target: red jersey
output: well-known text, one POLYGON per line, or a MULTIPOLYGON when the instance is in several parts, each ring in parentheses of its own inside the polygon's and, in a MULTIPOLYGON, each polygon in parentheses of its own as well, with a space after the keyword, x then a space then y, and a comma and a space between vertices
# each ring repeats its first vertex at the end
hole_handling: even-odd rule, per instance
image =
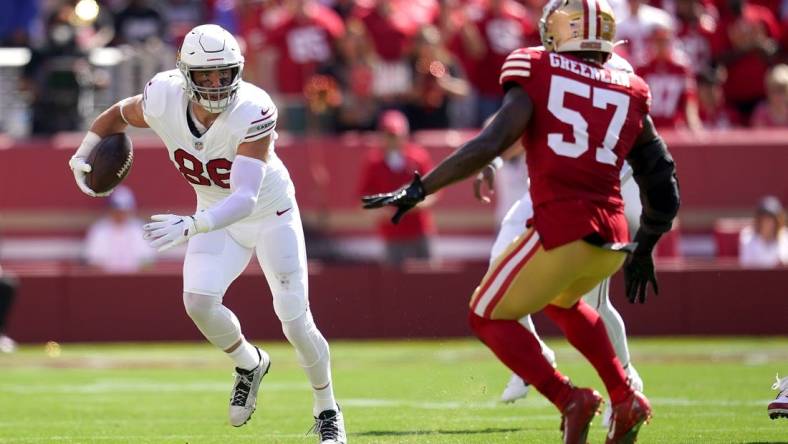
MULTIPOLYGON (((737 103, 754 101, 765 97, 766 93, 763 79, 768 71, 770 64, 755 50, 751 50, 730 62, 726 66, 728 72, 724 87, 725 94, 728 101, 737 103)), ((731 17, 724 18, 720 21, 717 32, 718 45, 722 52, 734 49, 730 38, 731 28, 740 26, 751 29, 746 32, 753 32, 752 28, 760 28, 771 38, 780 41, 780 29, 776 19, 768 8, 748 3, 743 6, 741 18, 731 17)))
POLYGON ((344 33, 344 25, 340 17, 331 9, 315 3, 307 6, 305 17, 298 17, 290 16, 286 18, 270 32, 266 39, 266 44, 277 47, 279 55, 276 71, 277 75, 278 91, 287 94, 302 94, 304 85, 320 64, 327 62, 331 59, 334 51, 334 41, 344 33))
POLYGON ((648 84, 652 97, 650 113, 656 127, 674 128, 686 126, 686 108, 687 102, 697 102, 697 89, 695 79, 690 67, 674 58, 669 59, 653 59, 637 70, 637 74, 643 78, 648 84))
POLYGON ((699 106, 699 117, 705 129, 729 129, 741 126, 742 122, 741 116, 739 114, 735 109, 725 105, 709 109, 699 106))
POLYGON ((459 49, 460 58, 472 84, 481 94, 495 96, 501 96, 500 88, 498 84, 498 73, 506 57, 512 50, 538 42, 538 32, 529 17, 525 8, 511 0, 505 2, 498 14, 491 10, 491 6, 484 4, 471 4, 468 8, 467 15, 471 22, 464 26, 475 26, 484 42, 486 51, 483 57, 477 60, 470 58, 465 52, 463 48, 459 49))
POLYGON ((407 13, 406 9, 407 5, 400 2, 392 2, 389 6, 392 10, 388 17, 381 16, 376 8, 357 8, 354 12, 354 17, 361 20, 374 45, 377 55, 387 61, 398 61, 410 50, 412 38, 418 31, 419 25, 407 13))
POLYGON ((546 250, 583 238, 592 233, 597 233, 608 242, 628 242, 628 232, 620 189, 619 175, 625 158, 642 129, 642 120, 649 110, 650 94, 647 84, 638 76, 620 70, 607 68, 572 56, 549 52, 541 48, 523 48, 510 53, 502 67, 500 82, 504 87, 518 85, 527 92, 534 104, 532 115, 522 142, 525 147, 530 184, 530 191, 534 206, 534 225, 546 250))
POLYGON ((695 22, 691 22, 679 21, 676 37, 683 52, 687 55, 687 59, 693 61, 693 66, 695 70, 699 70, 711 64, 716 42, 715 35, 717 24, 716 20, 711 14, 704 14, 695 22))
MULTIPOLYGON (((371 195, 391 191, 412 180, 414 171, 418 171, 423 174, 432 169, 432 163, 428 152, 421 146, 409 143, 403 150, 403 165, 396 169, 391 168, 386 161, 383 151, 378 149, 372 150, 366 158, 362 168, 360 190, 360 195, 371 195)), ((384 240, 412 240, 434 232, 434 223, 430 212, 417 206, 402 218, 396 226, 389 221, 391 214, 381 218, 378 223, 378 232, 384 240)))

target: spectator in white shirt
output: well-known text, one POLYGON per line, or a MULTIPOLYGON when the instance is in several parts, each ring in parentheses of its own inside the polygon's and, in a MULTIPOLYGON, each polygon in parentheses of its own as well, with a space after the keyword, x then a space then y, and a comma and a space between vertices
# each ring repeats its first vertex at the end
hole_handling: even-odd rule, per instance
POLYGON ((109 196, 109 211, 108 215, 94 223, 88 231, 85 248, 85 258, 89 264, 111 273, 134 273, 153 261, 154 252, 143 238, 143 222, 134 215, 136 207, 134 195, 128 188, 121 186, 109 196))
POLYGON ((647 41, 656 27, 676 31, 675 21, 670 14, 663 10, 649 5, 643 0, 628 0, 629 14, 625 17, 617 17, 616 39, 624 41, 625 45, 617 50, 626 52, 628 61, 637 69, 646 63, 649 57, 647 41))
POLYGON ((744 228, 740 233, 739 246, 739 261, 741 265, 749 267, 770 268, 778 267, 782 265, 788 265, 788 230, 785 225, 785 212, 779 200, 773 196, 767 196, 761 200, 756 212, 753 226, 744 228))

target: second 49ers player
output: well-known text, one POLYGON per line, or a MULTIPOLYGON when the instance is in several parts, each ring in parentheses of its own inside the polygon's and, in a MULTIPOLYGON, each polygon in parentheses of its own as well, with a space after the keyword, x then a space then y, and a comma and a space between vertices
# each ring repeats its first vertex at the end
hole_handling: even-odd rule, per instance
POLYGON ((94 121, 87 135, 70 162, 77 184, 86 194, 95 195, 85 184, 85 173, 91 169, 85 160, 101 137, 124 130, 127 125, 152 128, 166 144, 171 161, 194 188, 197 199, 197 212, 193 215, 153 215, 153 222, 145 226, 145 237, 160 251, 188 242, 183 269, 183 300, 187 312, 203 335, 235 362, 236 374, 229 405, 229 419, 232 426, 243 426, 254 412, 260 383, 272 364, 269 355, 244 339, 238 319, 222 302, 226 290, 245 268, 255 252, 272 292, 274 309, 313 388, 315 429, 322 444, 346 444, 343 416, 334 398, 330 368, 329 345, 314 323, 307 295, 307 266, 303 231, 293 185, 286 168, 274 151, 277 109, 265 91, 241 80, 244 59, 235 38, 217 25, 201 25, 189 32, 184 39, 176 69, 157 74, 145 87, 143 94, 125 99, 109 108, 94 121))
POLYGON ((585 443, 590 423, 604 401, 598 392, 589 388, 577 388, 544 358, 538 340, 517 319, 542 310, 560 327, 568 339, 592 364, 604 382, 613 405, 613 416, 607 438, 608 443, 634 442, 642 424, 652 416, 648 400, 630 386, 598 314, 580 298, 623 265, 629 299, 645 300, 648 282, 657 291, 652 251, 662 233, 668 231, 680 205, 674 162, 648 115, 650 94, 645 81, 633 74, 603 66, 614 49, 615 19, 606 0, 553 0, 545 6, 540 28, 544 48, 521 48, 511 53, 502 67, 500 80, 505 92, 504 102, 492 123, 422 178, 416 173, 412 182, 393 192, 363 198, 364 208, 395 206, 394 223, 432 192, 472 175, 521 138, 525 147, 534 208, 533 224, 495 260, 471 298, 469 320, 472 330, 510 369, 535 387, 561 410, 563 438, 565 443, 585 443), (641 192, 643 211, 634 243, 630 243, 621 195, 619 173, 625 159, 630 163, 641 192))

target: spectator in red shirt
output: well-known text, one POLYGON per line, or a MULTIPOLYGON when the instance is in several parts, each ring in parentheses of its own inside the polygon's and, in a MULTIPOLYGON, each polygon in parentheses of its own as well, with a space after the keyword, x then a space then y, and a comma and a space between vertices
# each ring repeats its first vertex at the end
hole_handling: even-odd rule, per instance
POLYGON ((767 95, 767 99, 758 105, 753 113, 751 121, 751 126, 756 127, 761 127, 784 128, 788 127, 788 65, 781 64, 772 68, 769 72, 765 80, 767 95))
POLYGON ((538 33, 535 23, 522 5, 513 0, 483 0, 469 4, 466 10, 466 21, 452 45, 462 62, 469 79, 478 96, 476 125, 480 126, 485 119, 496 112, 502 103, 503 92, 499 84, 500 69, 508 54, 517 48, 540 44, 538 33))
POLYGON ((739 112, 748 119, 755 106, 766 96, 763 82, 752 80, 764 78, 779 49, 777 42, 780 37, 780 30, 774 14, 767 8, 749 3, 745 0, 730 0, 729 9, 721 12, 722 17, 717 34, 721 50, 716 60, 727 68, 728 74, 724 87, 727 102, 736 107, 739 112))
POLYGON ((373 0, 369 7, 359 6, 353 13, 354 18, 361 21, 372 41, 377 53, 382 60, 389 62, 401 60, 410 49, 413 38, 418 31, 419 26, 408 13, 407 8, 411 7, 409 1, 399 1, 373 0))
POLYGON ((672 32, 666 27, 655 27, 648 41, 648 45, 651 58, 646 64, 637 69, 637 73, 648 83, 652 95, 651 114, 655 126, 665 128, 689 128, 695 130, 701 128, 697 107, 697 93, 694 75, 680 53, 673 49, 674 42, 672 32))
POLYGON ((315 0, 289 0, 286 5, 288 9, 280 23, 274 27, 266 37, 266 45, 276 50, 278 57, 276 64, 276 92, 280 93, 280 116, 289 130, 302 131, 306 125, 306 111, 303 105, 303 94, 306 83, 315 73, 318 67, 331 61, 335 55, 335 42, 345 33, 345 27, 340 17, 331 9, 322 5, 315 0))
MULTIPOLYGON (((372 149, 368 154, 362 167, 360 190, 360 195, 368 195, 386 192, 408 182, 412 179, 414 171, 427 172, 432 166, 430 156, 424 148, 409 141, 409 127, 406 117, 400 111, 390 110, 383 113, 379 121, 379 128, 383 135, 383 145, 372 149)), ((379 234, 384 241, 386 262, 390 264, 398 264, 407 258, 417 258, 426 259, 431 256, 430 238, 434 232, 433 220, 429 210, 422 204, 405 215, 396 226, 389 221, 390 214, 380 219, 377 225, 379 234)))
POLYGON ((400 108, 406 100, 406 97, 412 89, 411 71, 406 56, 411 49, 412 39, 418 30, 418 25, 408 13, 409 2, 395 1, 374 0, 367 5, 360 6, 354 11, 352 20, 360 23, 376 54, 377 60, 373 67, 373 81, 372 85, 373 93, 378 101, 385 107, 400 108))
POLYGON ((676 0, 677 34, 677 40, 683 52, 687 55, 687 59, 692 61, 691 68, 697 73, 711 66, 714 37, 717 27, 716 11, 709 11, 712 7, 708 6, 701 0, 676 0))
POLYGON ((698 106, 699 116, 702 124, 705 129, 726 129, 741 126, 742 122, 741 117, 737 111, 725 103, 725 99, 722 84, 718 70, 709 68, 697 74, 696 78, 698 89, 698 106))

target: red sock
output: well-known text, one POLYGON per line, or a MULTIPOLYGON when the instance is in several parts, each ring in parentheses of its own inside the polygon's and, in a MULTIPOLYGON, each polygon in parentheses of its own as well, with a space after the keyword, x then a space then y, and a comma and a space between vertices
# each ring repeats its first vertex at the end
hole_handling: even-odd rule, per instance
POLYGON ((543 355, 538 341, 531 332, 516 321, 506 320, 491 320, 480 317, 471 311, 469 317, 470 326, 478 338, 491 349, 502 362, 519 376, 535 387, 563 412, 563 407, 571 392, 572 388, 567 379, 551 365, 543 355))
POLYGON ((612 402, 616 404, 624 400, 631 394, 632 390, 627 383, 627 377, 615 353, 602 320, 596 311, 587 304, 581 300, 571 308, 566 309, 553 305, 548 305, 544 310, 545 314, 553 320, 562 330, 568 341, 588 359, 597 371, 606 386, 612 402))

